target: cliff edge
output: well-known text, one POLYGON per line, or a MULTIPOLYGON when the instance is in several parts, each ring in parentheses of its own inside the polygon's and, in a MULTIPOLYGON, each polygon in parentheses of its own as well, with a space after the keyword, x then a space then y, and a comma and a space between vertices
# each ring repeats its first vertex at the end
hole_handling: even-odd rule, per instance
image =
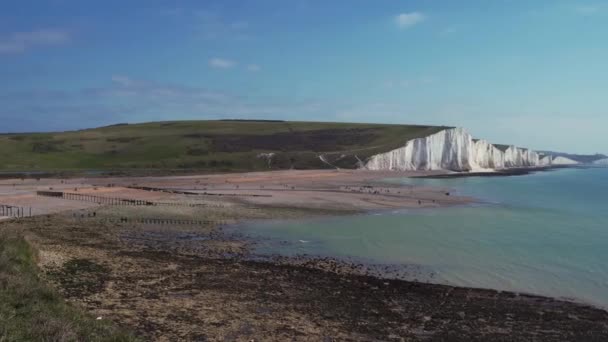
POLYGON ((570 165, 577 164, 577 162, 563 157, 554 158, 549 155, 545 155, 532 150, 513 146, 501 146, 492 144, 484 140, 474 139, 464 128, 449 128, 428 136, 407 141, 404 146, 393 150, 370 157, 365 165, 366 170, 395 170, 399 171, 418 170, 446 170, 462 172, 478 172, 500 170, 515 168, 547 167, 553 165, 570 165))

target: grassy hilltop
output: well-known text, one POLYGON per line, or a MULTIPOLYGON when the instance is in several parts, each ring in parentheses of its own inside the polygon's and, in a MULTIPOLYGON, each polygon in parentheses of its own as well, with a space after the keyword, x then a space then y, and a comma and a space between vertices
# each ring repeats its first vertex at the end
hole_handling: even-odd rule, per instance
POLYGON ((301 169, 330 168, 318 157, 323 154, 328 162, 339 167, 352 168, 357 167, 357 157, 363 160, 374 154, 387 151, 403 145, 407 140, 432 134, 446 127, 428 126, 274 121, 181 121, 134 124, 122 124, 78 131, 50 133, 8 134, 0 135, 0 171, 71 170, 183 169, 213 171, 241 171, 296 168, 301 169), (260 153, 275 153, 271 159, 260 157, 260 153))

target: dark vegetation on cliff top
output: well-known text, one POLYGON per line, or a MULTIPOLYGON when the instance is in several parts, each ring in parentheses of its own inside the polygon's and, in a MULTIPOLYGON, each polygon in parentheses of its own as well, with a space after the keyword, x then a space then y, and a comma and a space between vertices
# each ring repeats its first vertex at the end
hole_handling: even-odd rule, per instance
POLYGON ((122 124, 70 132, 11 134, 0 135, 0 169, 5 171, 66 170, 177 169, 198 170, 213 172, 282 169, 318 169, 335 167, 352 168, 358 167, 358 160, 364 160, 370 156, 402 146, 407 140, 432 134, 446 127, 430 126, 335 123, 268 121, 252 120, 222 120, 218 121, 182 121, 133 124, 122 124), (329 164, 320 160, 319 155, 323 155, 329 164))

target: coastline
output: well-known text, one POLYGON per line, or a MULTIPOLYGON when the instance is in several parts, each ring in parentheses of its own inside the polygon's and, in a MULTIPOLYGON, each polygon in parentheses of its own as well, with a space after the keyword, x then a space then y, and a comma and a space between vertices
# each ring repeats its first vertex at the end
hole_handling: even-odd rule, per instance
POLYGON ((565 165, 561 166, 553 165, 555 166, 541 167, 515 168, 492 171, 457 172, 432 175, 413 176, 410 178, 444 179, 453 178, 480 177, 499 177, 522 176, 540 172, 552 172, 560 169, 573 168, 582 168, 587 167, 582 165, 565 165))
POLYGON ((441 189, 382 183, 383 179, 397 174, 335 171, 283 171, 276 173, 255 173, 228 175, 99 179, 25 181, 15 188, 10 182, 0 182, 0 189, 13 193, 0 196, 0 201, 51 207, 46 215, 0 223, 2 228, 22 230, 39 252, 39 265, 47 279, 69 299, 97 316, 107 317, 149 339, 196 339, 195 332, 212 339, 233 338, 289 339, 298 336, 319 340, 329 336, 339 339, 386 340, 435 338, 462 340, 507 337, 527 339, 544 326, 555 330, 554 321, 543 321, 542 316, 560 320, 559 328, 551 334, 554 339, 605 337, 608 312, 588 306, 544 297, 490 290, 456 287, 382 278, 359 264, 342 262, 333 258, 286 258, 275 256, 270 261, 251 260, 251 247, 241 234, 221 227, 249 220, 300 219, 314 216, 329 217, 403 208, 427 208, 474 203, 473 199, 448 195, 441 189), (171 206, 163 207, 111 207, 65 200, 33 197, 26 192, 49 187, 65 191, 77 189, 80 194, 137 198, 153 201, 206 204, 200 207, 171 206), (147 224, 120 220, 125 217, 180 219, 205 219, 207 223, 200 226, 147 224), (195 196, 127 188, 135 183, 139 186, 206 192, 225 196, 195 196), (91 272, 90 268, 75 269, 65 267, 75 260, 102 266, 103 274, 91 272), (101 283, 101 287, 90 289, 83 285, 92 278, 101 283), (272 194, 268 197, 243 197, 238 194, 272 194))
MULTIPOLYGON (((370 276, 380 279, 387 279, 473 290, 490 291, 550 299, 560 302, 566 302, 578 305, 587 306, 608 311, 608 306, 599 302, 579 297, 564 296, 547 294, 526 290, 498 288, 480 285, 464 285, 444 280, 436 281, 437 270, 421 264, 407 263, 386 263, 354 255, 339 255, 335 253, 317 253, 304 251, 297 253, 285 253, 285 249, 296 249, 300 246, 315 241, 294 240, 288 241, 283 237, 270 236, 258 233, 257 226, 268 224, 310 223, 329 222, 351 216, 364 217, 391 214, 395 214, 395 210, 379 210, 362 212, 334 214, 329 216, 323 216, 299 218, 278 218, 248 221, 244 221, 222 228, 233 234, 236 234, 248 244, 249 252, 242 257, 249 261, 260 261, 292 266, 303 266, 336 273, 343 274, 370 276), (245 230, 252 228, 251 233, 245 230)), ((413 208, 402 210, 413 212, 442 210, 442 208, 413 208)), ((460 205, 475 208, 484 202, 474 202, 460 205)))

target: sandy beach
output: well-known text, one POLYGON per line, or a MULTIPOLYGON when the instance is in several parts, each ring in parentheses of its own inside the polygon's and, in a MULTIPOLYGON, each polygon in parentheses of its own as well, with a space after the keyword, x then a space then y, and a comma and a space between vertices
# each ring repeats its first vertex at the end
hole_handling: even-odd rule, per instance
POLYGON ((285 171, 193 176, 94 178, 59 179, 55 178, 29 179, 10 179, 0 180, 0 204, 32 208, 34 215, 95 207, 94 203, 63 201, 36 196, 36 191, 59 191, 108 197, 163 201, 191 201, 195 197, 200 201, 210 201, 235 202, 258 206, 278 206, 314 209, 320 208, 339 211, 358 211, 415 207, 435 207, 468 203, 472 199, 446 195, 450 189, 404 186, 381 183, 382 179, 390 177, 425 175, 437 174, 432 172, 376 172, 349 170, 329 170, 325 171, 285 171), (201 196, 180 196, 180 192, 197 193, 201 196), (140 188, 164 189, 170 192, 152 191, 145 191, 140 188))

